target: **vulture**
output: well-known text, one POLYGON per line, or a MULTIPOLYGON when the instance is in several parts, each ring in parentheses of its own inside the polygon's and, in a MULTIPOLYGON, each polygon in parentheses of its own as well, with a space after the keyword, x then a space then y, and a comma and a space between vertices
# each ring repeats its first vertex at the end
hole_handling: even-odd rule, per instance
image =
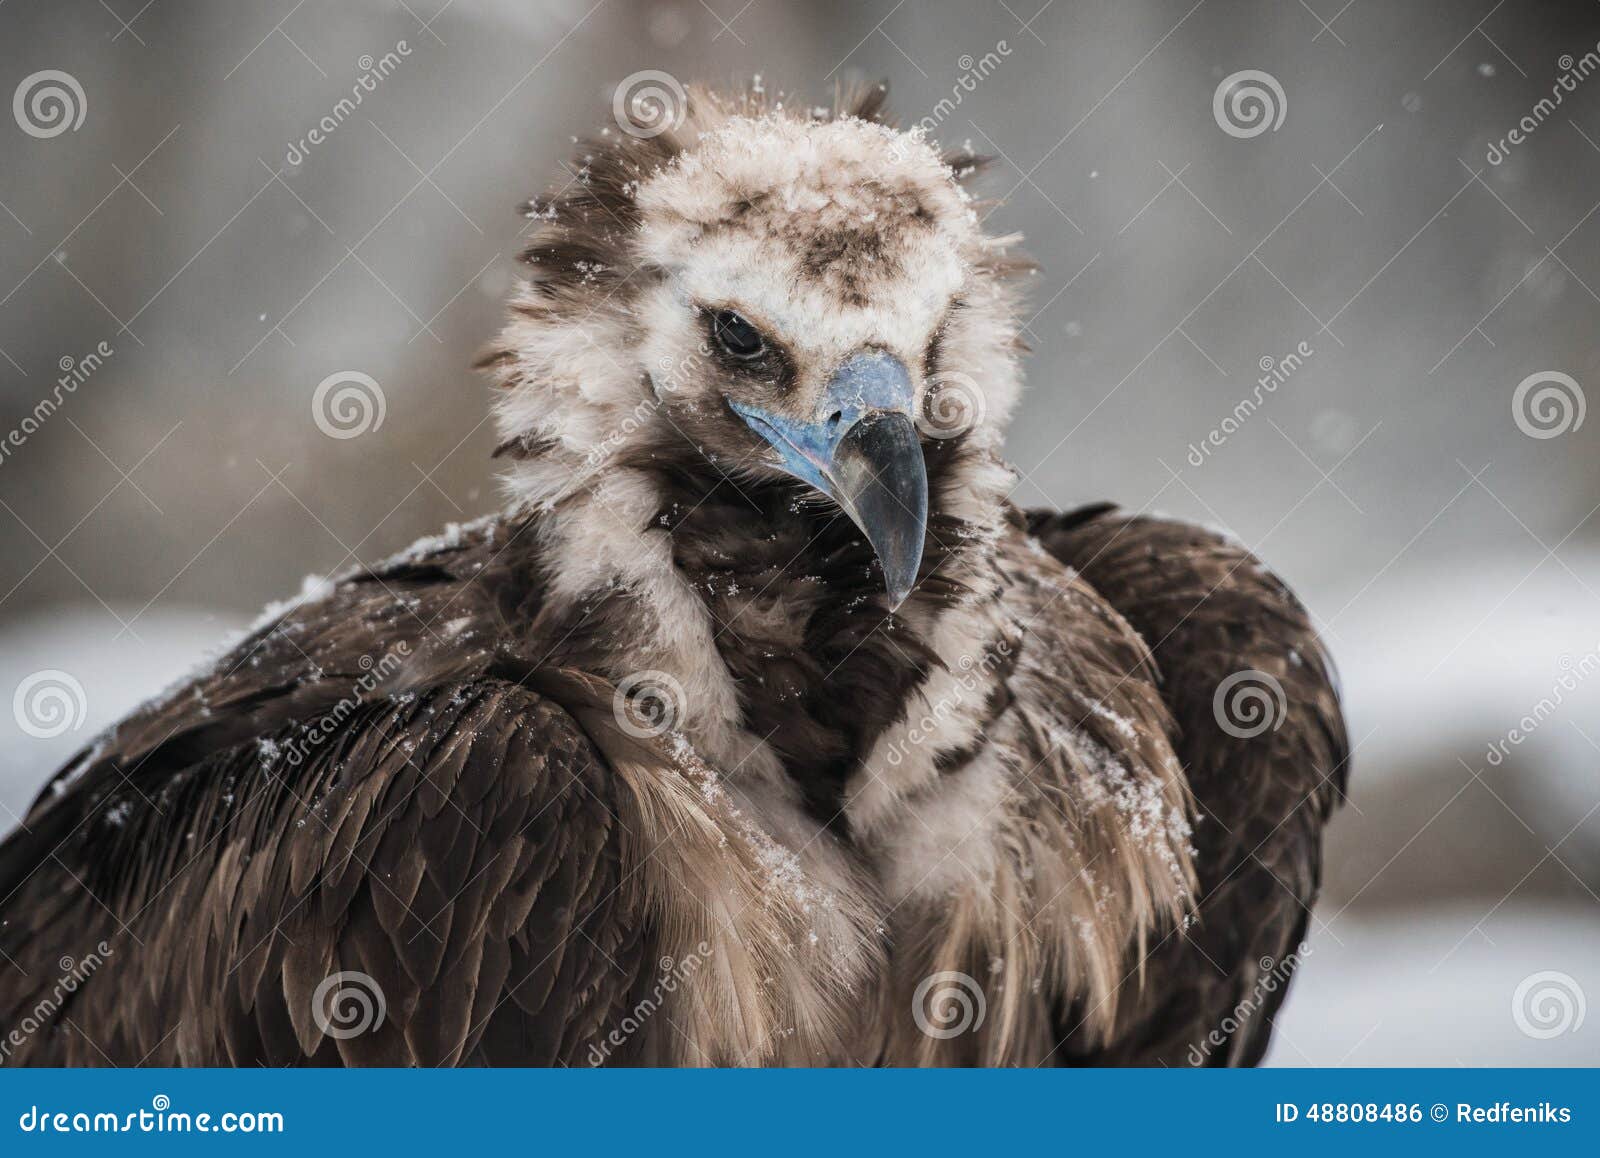
POLYGON ((56 773, 0 850, 0 1055, 7 1065, 1249 1065, 1261 1060, 1303 944, 1320 877, 1322 831, 1343 792, 1347 745, 1333 669, 1302 604, 1231 536, 1103 503, 1063 513, 1019 508, 1001 440, 1020 390, 1020 239, 991 233, 967 187, 983 159, 893 126, 880 84, 819 109, 693 87, 670 125, 611 128, 582 143, 564 182, 527 206, 529 270, 482 365, 492 381, 506 509, 422 541, 395 557, 313 584, 197 674, 122 719, 56 773))

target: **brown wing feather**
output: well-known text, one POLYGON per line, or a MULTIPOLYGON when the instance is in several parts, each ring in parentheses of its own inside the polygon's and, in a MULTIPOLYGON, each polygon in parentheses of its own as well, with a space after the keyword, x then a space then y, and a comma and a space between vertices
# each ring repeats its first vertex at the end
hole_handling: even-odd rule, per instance
POLYGON ((650 930, 639 916, 637 889, 620 869, 626 836, 615 815, 613 770, 568 713, 534 688, 526 662, 508 679, 495 665, 521 645, 505 624, 527 621, 540 602, 526 524, 496 522, 453 536, 414 556, 345 579, 320 600, 293 608, 187 684, 132 715, 55 777, 0 852, 0 1025, 23 1031, 0 1048, 0 1062, 289 1064, 305 1062, 407 1064, 574 1061, 631 985, 650 930), (354 1037, 331 1036, 312 1014, 319 986, 335 972, 367 973, 384 995, 384 1024, 354 1037))
POLYGON ((615 785, 605 760, 564 710, 535 693, 494 677, 482 677, 366 705, 301 760, 292 727, 271 739, 219 752, 178 773, 147 803, 128 788, 114 794, 38 866, 0 908, 7 965, 0 984, 0 1024, 20 1025, 58 983, 61 957, 97 952, 103 961, 9 1058, 33 1064, 434 1064, 581 1062, 591 1034, 619 1016, 644 954, 647 932, 622 865, 625 837, 613 806, 615 785), (383 1022, 346 1038, 362 992, 385 1007, 383 1022), (327 979, 340 972, 364 974, 341 999, 327 979))
MULTIPOLYGON (((1163 694, 1180 729, 1179 748, 1201 816, 1195 832, 1200 899, 1196 923, 1185 933, 1166 937, 1126 984, 1139 992, 1116 1040, 1103 1050, 1076 1056, 1070 1035, 1062 1051, 1088 1064, 1253 1064, 1261 1058, 1297 959, 1320 880, 1322 829, 1344 791, 1348 748, 1332 667, 1304 611, 1291 592, 1241 545, 1197 527, 1167 520, 1126 515, 1104 505, 1066 514, 1031 512, 1029 528, 1053 555, 1077 570, 1119 610, 1148 641, 1160 672, 1163 694), (1252 737, 1234 736, 1220 727, 1213 701, 1223 680, 1246 669, 1268 674, 1283 687, 1285 710, 1277 728, 1252 737)), ((1063 1029, 1069 1036, 1078 1013, 1066 1011, 1063 1029)))

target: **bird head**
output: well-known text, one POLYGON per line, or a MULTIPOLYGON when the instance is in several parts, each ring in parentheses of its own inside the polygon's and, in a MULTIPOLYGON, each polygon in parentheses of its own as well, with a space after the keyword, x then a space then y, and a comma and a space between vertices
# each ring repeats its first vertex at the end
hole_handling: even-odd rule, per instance
MULTIPOLYGON (((499 409, 507 446, 526 459, 582 455, 591 470, 672 459, 732 482, 794 479, 810 497, 833 502, 857 525, 880 559, 890 606, 897 606, 916 583, 930 517, 930 454, 995 444, 1016 392, 1016 325, 1006 278, 1025 264, 1005 255, 1015 238, 988 237, 961 182, 979 162, 968 153, 942 154, 919 132, 900 132, 882 122, 880 85, 831 112, 769 104, 759 93, 730 98, 690 89, 674 125, 642 136, 626 122, 584 145, 568 184, 530 208, 537 230, 526 257, 535 272, 492 359, 509 389, 499 409)), ((522 472, 543 501, 557 500, 569 487, 546 460, 522 472)))

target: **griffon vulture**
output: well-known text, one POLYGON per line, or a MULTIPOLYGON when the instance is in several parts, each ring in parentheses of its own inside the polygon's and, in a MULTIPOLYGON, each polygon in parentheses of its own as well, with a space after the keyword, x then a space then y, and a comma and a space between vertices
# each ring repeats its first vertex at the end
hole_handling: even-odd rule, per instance
POLYGON ((980 163, 884 123, 881 85, 830 113, 694 90, 680 122, 652 135, 610 130, 582 145, 572 180, 531 206, 530 274, 490 355, 509 509, 337 578, 271 618, 207 669, 116 725, 55 775, 0 852, 0 1027, 5 1062, 39 1064, 1250 1064, 1261 1058, 1319 887, 1321 832, 1342 790, 1347 745, 1329 661, 1296 598, 1240 544, 1208 530, 1097 505, 1066 514, 1017 509, 1000 441, 1020 388, 1016 238, 989 235, 963 184, 980 163))

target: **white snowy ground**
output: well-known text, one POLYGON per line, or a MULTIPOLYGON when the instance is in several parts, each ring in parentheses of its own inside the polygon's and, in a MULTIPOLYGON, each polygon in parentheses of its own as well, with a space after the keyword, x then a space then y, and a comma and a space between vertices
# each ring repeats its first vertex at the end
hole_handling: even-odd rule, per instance
MULTIPOLYGON (((1600 1001, 1600 923, 1593 909, 1508 901, 1482 929, 1462 939, 1492 901, 1453 904, 1430 910, 1403 909, 1360 915, 1353 909, 1333 926, 1342 946, 1326 932, 1314 934, 1268 1055, 1267 1065, 1388 1066, 1563 1066, 1600 1064, 1600 1008, 1590 1011, 1581 1026, 1539 1039, 1519 1030, 1512 1003, 1519 984, 1534 974, 1555 970, 1580 979, 1588 996, 1600 1001)), ((1524 1015, 1537 1032, 1555 1030, 1564 1015, 1557 1004, 1549 1004, 1546 1025, 1524 1015)), ((1546 1001, 1559 1000, 1551 989, 1546 1001)))
POLYGON ((1403 564, 1341 613, 1338 600, 1308 600, 1337 616, 1329 642, 1338 660, 1353 745, 1351 799, 1330 830, 1325 888, 1306 960, 1288 1000, 1269 1065, 1600 1065, 1600 747, 1600 672, 1592 663, 1600 643, 1600 556, 1575 544, 1563 553, 1572 571, 1551 559, 1531 570, 1528 558, 1489 550, 1408 572, 1403 564), (1535 1038, 1519 1028, 1512 1001, 1520 983, 1540 972, 1566 975, 1554 985, 1571 996, 1570 1014, 1547 1003, 1554 1035, 1535 1038), (1555 706, 1497 767, 1487 752, 1545 698, 1555 706))
MULTIPOLYGON (((1356 753, 1352 806, 1344 810, 1330 838, 1328 881, 1316 931, 1268 1061, 1278 1065, 1491 1064, 1600 1064, 1600 1008, 1551 1038, 1533 1038, 1519 1029, 1511 1004, 1519 983, 1535 973, 1557 970, 1576 981, 1584 1003, 1600 1000, 1600 900, 1592 892, 1600 873, 1600 753, 1584 735, 1600 738, 1600 674, 1581 685, 1502 769, 1486 769, 1484 748, 1551 691, 1562 654, 1574 661, 1600 646, 1600 638, 1575 638, 1577 630, 1600 632, 1595 600, 1554 563, 1544 566, 1504 601, 1522 575, 1483 574, 1482 556, 1441 582, 1437 575, 1389 576, 1383 598, 1359 599, 1337 617, 1333 646, 1339 658, 1356 753), (1462 624, 1483 625, 1463 641, 1462 624)), ((241 617, 184 608, 152 609, 135 626, 142 642, 123 634, 102 607, 62 606, 23 624, 0 624, 0 691, 7 700, 25 676, 47 667, 71 672, 84 687, 85 715, 80 728, 46 741, 22 734, 7 703, 0 703, 0 830, 7 830, 51 771, 102 727, 176 678, 245 624, 241 617)))
MULTIPOLYGON (((132 624, 138 638, 124 632, 118 639, 119 623, 99 605, 66 604, 49 609, 25 622, 9 621, 0 626, 0 800, 0 831, 10 831, 49 775, 105 727, 195 667, 249 620, 236 615, 193 608, 151 608, 132 624), (64 671, 81 685, 83 710, 80 724, 55 736, 38 737, 22 731, 12 699, 21 682, 37 671, 64 671)), ((137 608, 116 608, 123 621, 132 620, 137 608)), ((54 717, 39 717, 47 725, 54 717)))

